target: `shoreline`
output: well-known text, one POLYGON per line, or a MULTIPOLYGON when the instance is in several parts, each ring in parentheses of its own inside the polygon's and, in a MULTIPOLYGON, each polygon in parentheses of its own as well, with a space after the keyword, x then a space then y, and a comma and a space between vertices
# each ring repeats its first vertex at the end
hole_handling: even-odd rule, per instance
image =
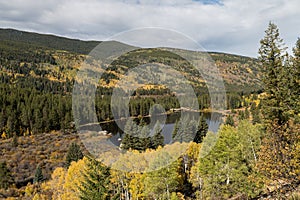
MULTIPOLYGON (((228 115, 231 111, 232 110, 217 110, 207 109, 197 110, 186 108, 173 108, 157 116, 166 115, 170 115, 176 113, 183 112, 181 111, 185 112, 206 113, 204 114, 213 113, 217 113, 222 115, 222 118, 228 115)), ((103 124, 110 123, 118 121, 126 120, 127 118, 118 118, 120 119, 115 119, 107 120, 95 123, 90 123, 82 125, 79 127, 90 126, 90 125, 103 124)), ((138 116, 131 116, 128 118, 134 119, 144 118, 151 117, 151 115, 146 115, 140 116, 140 115, 138 116)))

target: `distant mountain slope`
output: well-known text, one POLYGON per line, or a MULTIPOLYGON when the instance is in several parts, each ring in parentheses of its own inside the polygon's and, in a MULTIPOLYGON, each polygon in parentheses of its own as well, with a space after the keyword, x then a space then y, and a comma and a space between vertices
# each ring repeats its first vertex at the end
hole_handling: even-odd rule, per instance
POLYGON ((87 54, 96 46, 101 42, 99 41, 85 41, 56 36, 55 35, 51 35, 35 33, 22 31, 11 29, 0 29, 0 41, 12 41, 21 43, 25 44, 29 44, 48 49, 63 50, 74 52, 74 53, 87 54))
MULTIPOLYGON (((10 29, 0 29, 0 63, 2 73, 11 74, 11 72, 25 76, 31 75, 32 76, 46 78, 52 81, 63 81, 74 78, 80 64, 86 57, 89 52, 101 42, 97 41, 84 41, 49 35, 21 31, 10 29)), ((227 91, 234 92, 250 92, 260 90, 261 86, 260 79, 261 69, 256 59, 243 56, 214 52, 209 52, 209 54, 215 62, 224 80, 227 91)), ((138 54, 134 53, 129 56, 120 58, 115 62, 115 66, 105 73, 104 81, 104 83, 115 83, 120 76, 124 69, 128 69, 134 66, 138 63, 146 63, 149 56, 153 62, 162 62, 171 63, 175 68, 184 73, 187 78, 193 82, 196 87, 203 80, 195 78, 195 70, 191 70, 188 63, 181 61, 179 62, 177 58, 165 51, 159 50, 141 50, 138 54)))

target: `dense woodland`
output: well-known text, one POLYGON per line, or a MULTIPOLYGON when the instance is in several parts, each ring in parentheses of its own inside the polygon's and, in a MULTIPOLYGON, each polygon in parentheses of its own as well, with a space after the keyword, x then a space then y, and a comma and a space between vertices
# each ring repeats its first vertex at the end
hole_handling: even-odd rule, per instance
MULTIPOLYGON (((227 91, 227 107, 230 112, 216 134, 209 131, 205 120, 201 117, 200 121, 184 121, 176 123, 172 135, 173 143, 165 145, 158 122, 152 132, 148 129, 139 127, 131 120, 126 124, 120 148, 121 154, 116 162, 110 165, 104 165, 117 157, 113 152, 109 152, 99 159, 88 153, 79 140, 67 140, 68 135, 75 137, 72 110, 72 89, 74 82, 74 75, 78 69, 76 65, 82 61, 90 44, 84 44, 80 41, 74 42, 76 48, 60 37, 60 42, 67 42, 63 51, 56 52, 58 42, 54 42, 47 48, 49 41, 56 40, 52 37, 40 36, 39 42, 29 38, 26 42, 14 32, 8 31, 12 36, 8 37, 6 31, 0 42, 0 64, 1 70, 0 97, 0 126, 3 148, 1 156, 15 150, 26 151, 24 142, 29 138, 36 140, 49 132, 57 131, 65 136, 57 136, 69 149, 60 150, 62 155, 53 151, 50 156, 44 155, 46 161, 53 164, 52 168, 45 162, 32 163, 31 178, 21 184, 15 180, 18 175, 9 160, 0 160, 0 198, 23 199, 122 199, 126 200, 137 199, 165 199, 169 200, 184 199, 257 199, 261 198, 276 199, 300 199, 300 105, 299 101, 300 87, 300 38, 296 43, 292 55, 288 55, 277 26, 270 23, 261 42, 258 59, 215 53, 210 53, 222 73, 227 91), (241 81, 235 81, 234 76, 241 76, 241 81), (263 84, 257 84, 260 78, 263 84), (178 154, 178 149, 185 150, 178 154), (173 160, 174 155, 179 155, 173 160)), ((138 56, 136 51, 115 61, 102 78, 105 85, 98 85, 95 104, 98 120, 104 121, 113 119, 110 106, 112 91, 111 83, 122 73, 139 62, 152 62, 147 60, 148 55, 153 62, 167 62, 177 67, 185 66, 184 62, 161 50, 149 52, 143 50, 138 56)), ((168 111, 173 108, 179 108, 179 103, 174 94, 166 88, 159 86, 150 88, 140 88, 135 91, 130 101, 130 115, 135 116, 144 116, 149 114, 150 107, 155 104, 160 104, 168 111)), ((210 108, 210 98, 205 87, 193 80, 191 74, 188 78, 197 94, 201 111, 210 108)), ((193 69, 188 68, 184 71, 194 75, 193 69)))
MULTIPOLYGON (((22 41, 23 34, 16 36, 9 32, 10 37, 6 36, 1 38, 0 61, 0 91, 1 95, 0 108, 0 132, 3 138, 9 138, 16 134, 17 136, 26 134, 27 135, 56 130, 63 130, 72 128, 70 123, 74 121, 71 109, 72 103, 72 89, 79 63, 83 61, 85 55, 80 54, 85 48, 78 48, 85 45, 79 45, 76 53, 54 50, 46 46, 50 43, 55 43, 52 37, 44 39, 44 43, 31 41, 31 37, 27 38, 26 42, 22 41)), ((175 66, 178 70, 189 74, 187 78, 192 81, 193 88, 198 96, 199 105, 201 110, 210 108, 210 98, 206 87, 194 80, 195 70, 190 67, 187 61, 181 59, 171 53, 157 49, 159 50, 147 52, 148 50, 133 52, 129 55, 125 55, 114 61, 101 78, 100 83, 104 82, 104 85, 100 84, 97 86, 96 99, 96 110, 99 121, 104 121, 113 119, 110 104, 113 87, 108 87, 109 83, 119 78, 115 74, 125 74, 127 70, 139 64, 150 62, 159 62, 175 66)), ((234 73, 239 72, 241 77, 248 77, 255 76, 251 80, 249 85, 240 85, 240 82, 225 82, 228 91, 227 98, 228 109, 240 108, 247 104, 244 100, 243 96, 260 91, 260 86, 257 82, 258 77, 251 73, 243 74, 245 72, 236 69, 237 64, 242 66, 240 67, 254 72, 259 71, 256 63, 253 59, 235 56, 212 53, 211 56, 218 60, 217 65, 225 64, 222 67, 226 72, 231 71, 234 73)), ((129 109, 131 116, 144 116, 149 114, 150 107, 155 104, 159 104, 164 107, 166 111, 180 106, 176 96, 171 91, 164 87, 153 87, 149 88, 138 88, 133 94, 133 98, 131 98, 129 109)), ((61 46, 67 47, 63 44, 71 42, 67 40, 62 42, 61 46)))

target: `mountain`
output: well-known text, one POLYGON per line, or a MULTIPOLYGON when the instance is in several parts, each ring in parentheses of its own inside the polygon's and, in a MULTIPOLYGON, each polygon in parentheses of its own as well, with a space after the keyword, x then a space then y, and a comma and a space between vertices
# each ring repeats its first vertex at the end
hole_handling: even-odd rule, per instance
POLYGON ((69 51, 75 53, 85 54, 89 53, 92 49, 100 43, 99 41, 85 41, 56 36, 54 35, 41 34, 37 33, 21 31, 13 29, 0 29, 0 39, 1 43, 9 43, 22 46, 25 45, 29 45, 32 47, 38 48, 58 50, 62 50, 69 51))
MULTIPOLYGON (((81 63, 87 58, 87 54, 97 46, 102 41, 85 41, 61 37, 53 35, 49 35, 20 31, 12 29, 0 29, 0 63, 2 72, 12 76, 11 71, 15 77, 30 76, 38 77, 61 82, 74 78, 81 63)), ((261 69, 256 59, 248 57, 223 53, 213 52, 208 53, 214 61, 220 72, 224 80, 225 85, 227 92, 240 92, 247 93, 261 90, 260 76, 261 69)), ((153 51, 153 49, 143 50, 134 52, 130 55, 121 58, 116 61, 116 67, 109 68, 103 79, 111 79, 103 82, 116 83, 117 79, 121 77, 121 71, 125 69, 129 69, 137 64, 137 60, 141 63, 146 63, 147 59, 155 57, 154 61, 166 64, 171 63, 185 75, 187 79, 192 81, 196 87, 204 79, 194 79, 195 71, 190 69, 189 64, 182 60, 180 61, 175 57, 166 51, 159 49, 153 51), (119 63, 121 59, 123 63, 119 63)))

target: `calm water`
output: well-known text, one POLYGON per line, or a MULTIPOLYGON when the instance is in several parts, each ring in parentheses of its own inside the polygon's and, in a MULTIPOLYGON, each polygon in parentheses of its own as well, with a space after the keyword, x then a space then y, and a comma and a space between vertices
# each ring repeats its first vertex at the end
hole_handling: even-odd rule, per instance
MULTIPOLYGON (((154 118, 165 121, 164 125, 162 128, 162 133, 164 137, 164 142, 165 144, 169 144, 172 140, 172 134, 176 120, 180 119, 182 114, 181 112, 177 112, 166 116, 161 116, 154 118)), ((106 130, 113 135, 110 139, 112 143, 119 146, 120 144, 119 138, 122 138, 123 131, 122 130, 125 125, 126 121, 127 120, 120 120, 116 123, 115 121, 103 123, 101 123, 101 126, 102 130, 106 130)), ((203 115, 206 120, 206 121, 209 126, 210 131, 216 132, 221 124, 222 122, 222 115, 218 113, 203 113, 203 115)), ((142 117, 143 121, 153 127, 154 126, 154 122, 150 122, 150 118, 148 117, 142 117)), ((138 125, 141 119, 134 119, 134 120, 138 125)), ((199 113, 188 113, 190 114, 199 115, 199 113)))

